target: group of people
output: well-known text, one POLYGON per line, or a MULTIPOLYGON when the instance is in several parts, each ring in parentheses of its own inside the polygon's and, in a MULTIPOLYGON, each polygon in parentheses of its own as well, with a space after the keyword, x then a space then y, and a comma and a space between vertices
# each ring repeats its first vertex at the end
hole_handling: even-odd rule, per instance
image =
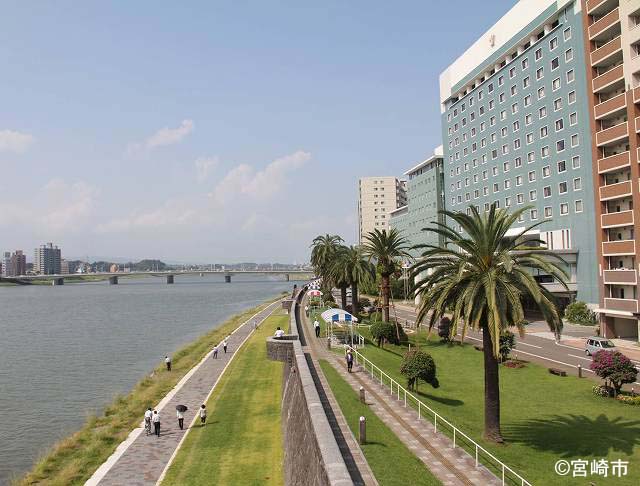
MULTIPOLYGON (((151 428, 153 425, 153 434, 160 438, 160 428, 161 424, 160 415, 157 410, 153 410, 150 406, 145 412, 144 419, 146 435, 152 435, 151 428)), ((205 404, 202 404, 199 410, 200 424, 202 426, 206 425, 207 411, 205 404)), ((176 410, 179 429, 183 430, 184 426, 184 411, 176 410)))
MULTIPOLYGON (((229 336, 223 340, 220 344, 222 347, 225 355, 227 352, 228 344, 228 340, 229 336)), ((213 349, 213 356, 212 354, 213 359, 217 359, 219 351, 219 345, 215 345, 213 349)))

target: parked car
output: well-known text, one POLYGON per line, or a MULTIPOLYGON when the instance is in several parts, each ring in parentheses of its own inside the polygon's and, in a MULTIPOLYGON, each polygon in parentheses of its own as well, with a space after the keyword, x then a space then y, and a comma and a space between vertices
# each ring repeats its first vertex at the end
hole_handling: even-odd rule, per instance
POLYGON ((613 351, 617 350, 614 344, 606 338, 602 337, 591 337, 587 339, 585 350, 585 355, 590 356, 601 350, 613 351))

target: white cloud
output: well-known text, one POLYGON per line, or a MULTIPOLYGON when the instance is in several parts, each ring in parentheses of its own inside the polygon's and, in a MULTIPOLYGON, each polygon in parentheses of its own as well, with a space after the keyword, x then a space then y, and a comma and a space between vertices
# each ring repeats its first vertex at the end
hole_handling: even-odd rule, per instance
POLYGON ((220 161, 218 157, 200 157, 195 161, 195 165, 197 173, 197 178, 198 182, 204 182, 208 177, 210 173, 214 168, 218 166, 220 161))
POLYGON ((24 153, 35 140, 35 139, 32 135, 11 130, 0 130, 0 151, 8 151, 18 153, 24 153))
POLYGON ((137 210, 125 217, 113 219, 105 223, 99 224, 96 228, 97 233, 110 233, 127 232, 140 229, 165 229, 171 231, 178 225, 186 225, 199 222, 199 213, 195 204, 183 200, 173 199, 168 201, 159 208, 146 211, 141 210, 137 210))
POLYGON ((302 167, 311 157, 310 152, 299 151, 274 160, 262 170, 256 172, 252 167, 246 164, 241 164, 231 169, 223 179, 217 185, 210 195, 217 203, 222 204, 235 200, 239 194, 258 200, 266 200, 283 190, 287 182, 287 177, 289 173, 302 167))
POLYGON ((194 123, 191 119, 186 119, 176 128, 164 127, 143 141, 130 144, 127 149, 127 154, 132 155, 151 150, 158 147, 176 144, 180 142, 194 130, 194 123))

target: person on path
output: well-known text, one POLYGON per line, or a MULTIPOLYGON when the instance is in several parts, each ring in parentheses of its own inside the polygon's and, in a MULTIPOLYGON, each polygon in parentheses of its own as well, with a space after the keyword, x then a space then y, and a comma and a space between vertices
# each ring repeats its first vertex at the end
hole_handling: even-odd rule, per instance
POLYGON ((227 352, 227 340, 225 337, 225 340, 223 340, 222 344, 225 355, 227 352))
POLYGON ((213 351, 213 359, 217 359, 218 355, 218 346, 216 346, 218 345, 214 346, 213 351))
POLYGON ((205 404, 202 404, 200 409, 199 411, 201 426, 203 426, 207 423, 206 422, 207 413, 205 404))
POLYGON ((278 326, 275 332, 274 336, 277 338, 281 338, 285 334, 283 330, 278 326))
POLYGON ((309 317, 309 306, 307 305, 305 305, 305 313, 306 317, 309 317))
POLYGON ((167 370, 167 371, 171 371, 171 358, 167 356, 165 356, 165 362, 167 370))
POLYGON ((151 408, 149 407, 145 412, 144 416, 145 430, 147 436, 151 434, 151 422, 153 413, 151 408))
POLYGON ((154 410, 153 413, 152 420, 154 427, 154 432, 157 437, 161 436, 160 435, 160 416, 157 411, 158 410, 154 410))
POLYGON ((316 319, 313 324, 315 332, 316 337, 319 338, 320 336, 320 325, 317 319, 316 319))
POLYGON ((353 362, 353 355, 350 349, 347 351, 346 358, 346 359, 348 371, 350 373, 352 372, 353 362))
POLYGON ((180 429, 183 430, 184 422, 184 413, 178 410, 177 409, 177 414, 178 424, 180 429))

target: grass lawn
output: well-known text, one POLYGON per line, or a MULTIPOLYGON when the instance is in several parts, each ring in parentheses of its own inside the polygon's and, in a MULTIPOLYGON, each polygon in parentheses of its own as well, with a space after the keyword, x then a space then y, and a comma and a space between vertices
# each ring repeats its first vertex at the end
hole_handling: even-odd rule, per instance
POLYGON ((56 486, 82 485, 105 460, 112 454, 115 449, 141 421, 141 411, 159 402, 191 368, 197 364, 215 344, 219 342, 234 329, 247 320, 266 305, 261 305, 236 315, 218 327, 189 344, 172 355, 172 373, 164 371, 165 363, 159 363, 152 376, 148 376, 141 380, 128 395, 117 397, 111 405, 106 408, 103 415, 90 417, 82 428, 77 432, 54 445, 49 453, 36 463, 31 471, 15 482, 15 486, 23 486, 37 484, 56 486))
POLYGON ((433 486, 442 484, 428 469, 372 411, 365 405, 360 402, 357 394, 352 388, 326 360, 320 360, 320 366, 342 411, 346 418, 350 428, 357 438, 360 416, 365 416, 367 421, 367 443, 360 446, 379 484, 387 486, 421 485, 426 486, 433 486))
POLYGON ((283 363, 267 360, 265 340, 279 326, 284 329, 290 317, 279 308, 261 326, 244 345, 227 369, 207 404, 208 415, 206 427, 195 426, 191 428, 164 480, 162 485, 198 486, 206 484, 283 485, 283 441, 281 429, 281 398, 283 363))
MULTIPOLYGON (((440 388, 436 389, 421 382, 418 393, 424 402, 493 453, 498 458, 535 485, 589 485, 589 480, 598 485, 638 485, 640 476, 640 408, 594 396, 590 390, 594 384, 592 380, 550 375, 545 367, 530 363, 523 369, 500 368, 502 431, 507 444, 499 446, 482 441, 484 404, 483 355, 471 345, 442 345, 435 335, 427 342, 425 332, 409 337, 414 347, 417 337, 424 350, 432 355, 436 363, 440 388), (619 478, 603 477, 587 473, 587 478, 562 477, 555 474, 554 465, 559 459, 572 460, 583 459, 587 460, 598 459, 629 461, 627 477, 619 478)), ((401 383, 406 382, 398 372, 405 347, 386 345, 384 350, 368 344, 362 353, 401 383)))

